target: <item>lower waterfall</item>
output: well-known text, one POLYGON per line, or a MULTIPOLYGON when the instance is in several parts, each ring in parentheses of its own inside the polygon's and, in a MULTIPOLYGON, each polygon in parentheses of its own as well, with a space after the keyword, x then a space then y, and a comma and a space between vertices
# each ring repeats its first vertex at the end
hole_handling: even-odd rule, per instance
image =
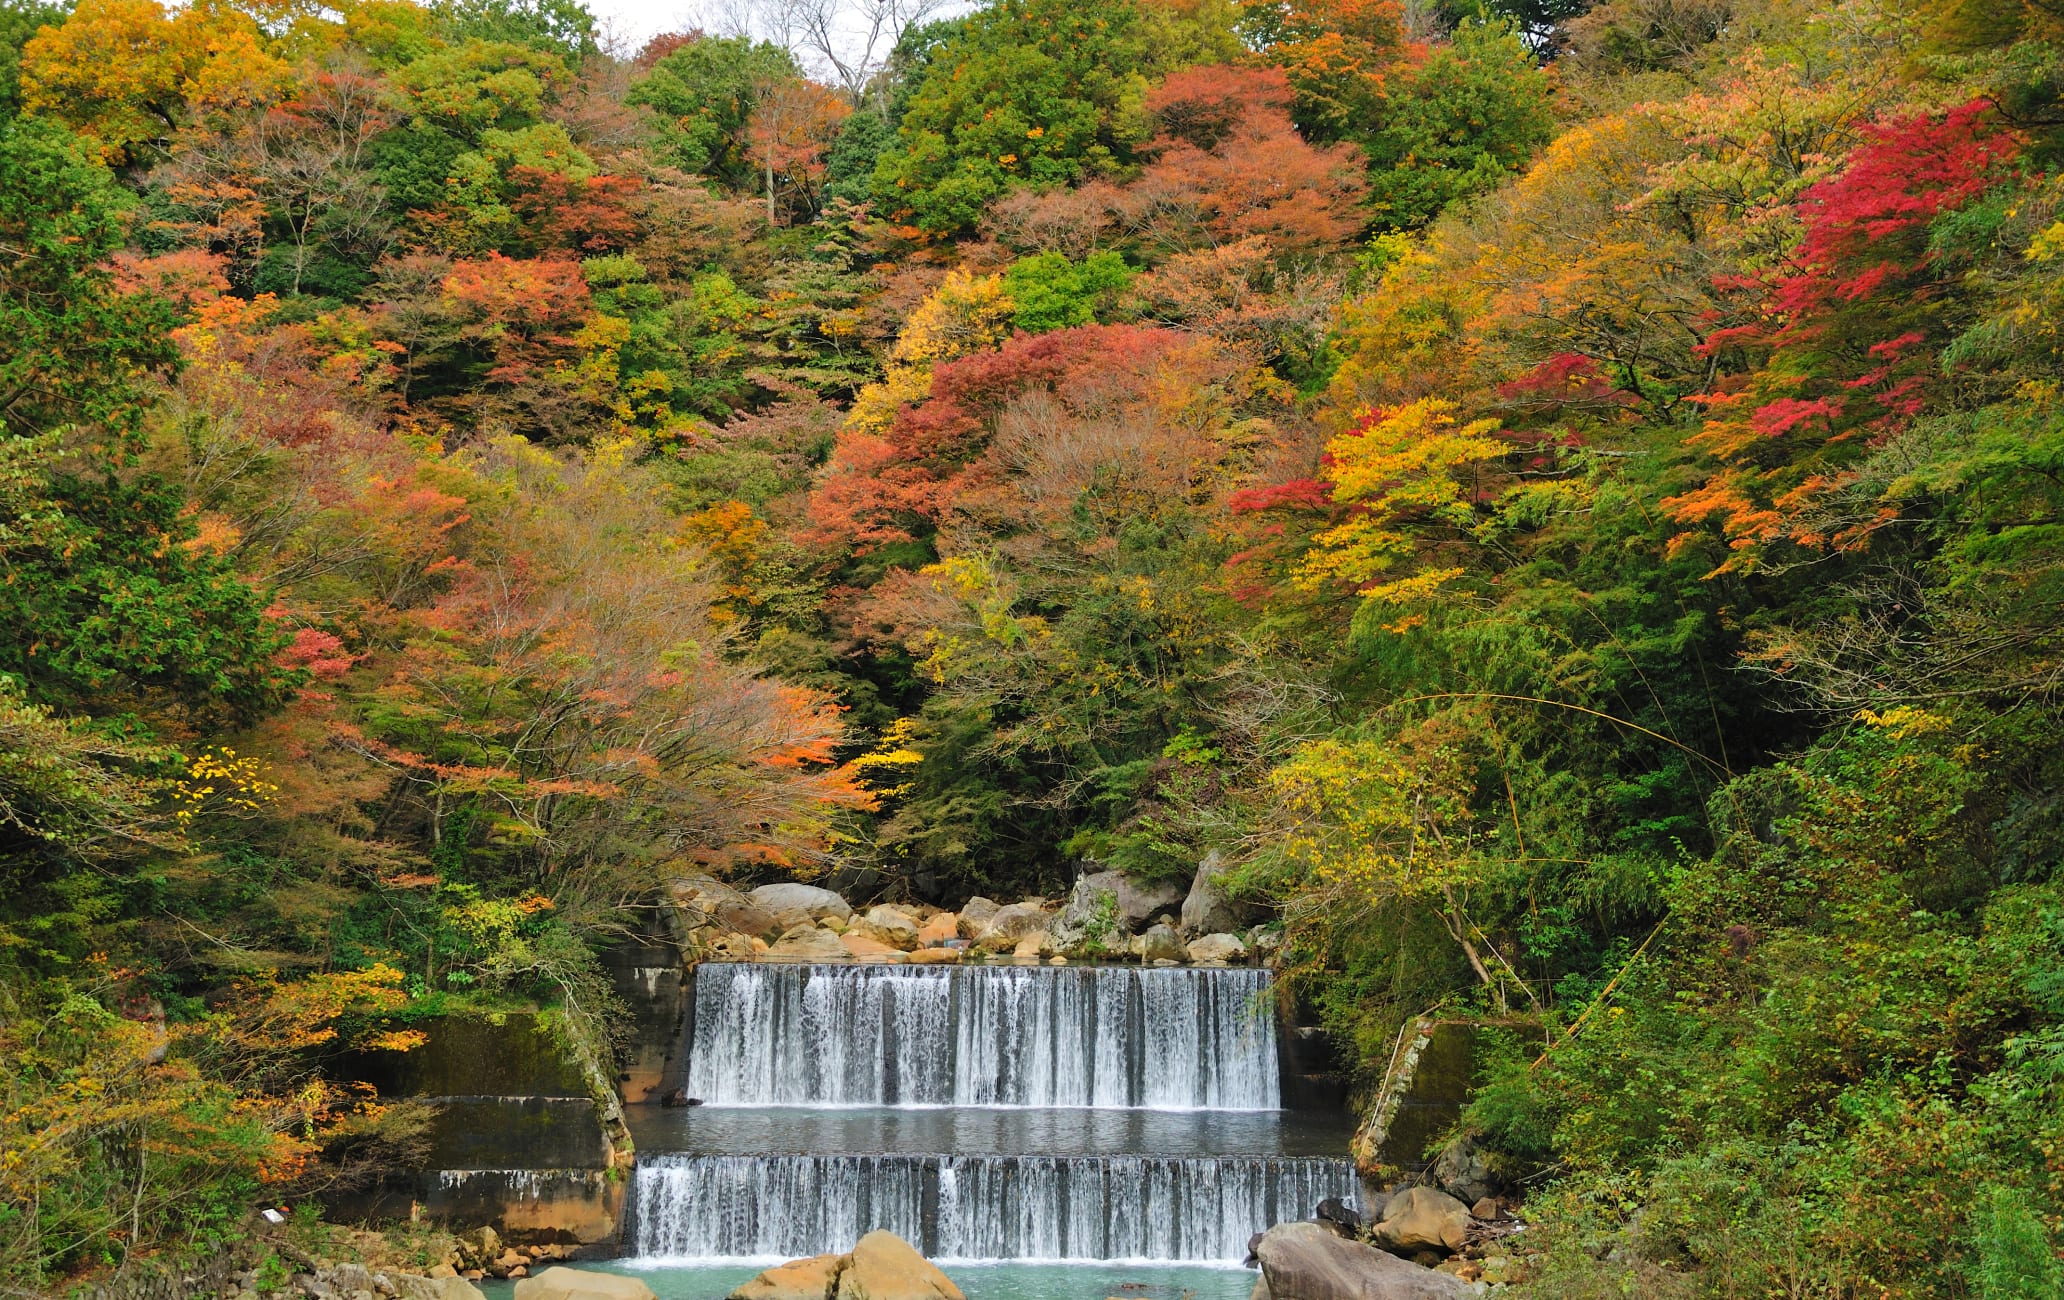
POLYGON ((697 969, 687 1093, 712 1105, 977 1106, 1267 1110, 1279 1106, 1280 1090, 1270 971, 1244 968, 798 966, 712 963, 697 969))
POLYGON ((1307 1217, 1323 1198, 1357 1199, 1356 1175, 1349 1161, 1311 1157, 827 1155, 750 1156, 666 1154, 642 1159, 635 1172, 624 1235, 631 1254, 649 1258, 785 1259, 848 1250, 859 1236, 877 1227, 896 1233, 933 1260, 1158 1261, 1238 1262, 1252 1234, 1283 1220, 1307 1217))

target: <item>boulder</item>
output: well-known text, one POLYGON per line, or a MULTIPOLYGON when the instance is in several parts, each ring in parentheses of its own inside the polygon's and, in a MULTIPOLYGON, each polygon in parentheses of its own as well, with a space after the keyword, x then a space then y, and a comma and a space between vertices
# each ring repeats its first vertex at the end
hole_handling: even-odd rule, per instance
POLYGON ((1491 1154, 1470 1135, 1465 1134, 1444 1145, 1428 1172, 1434 1184, 1463 1202, 1471 1204, 1492 1196, 1501 1190, 1501 1180, 1497 1177, 1491 1154))
POLYGON ((762 1272, 730 1293, 726 1300, 829 1300, 848 1257, 832 1254, 789 1262, 762 1272))
POLYGON ((1116 871, 1101 871, 1078 878, 1069 899, 1051 926, 1056 938, 1064 948, 1074 948, 1094 940, 1108 950, 1123 951, 1125 937, 1142 929, 1157 913, 1178 905, 1182 896, 1180 887, 1173 884, 1143 885, 1116 871))
POLYGON ((502 1249, 500 1238, 491 1226, 482 1226, 474 1232, 460 1237, 459 1242, 462 1258, 472 1267, 483 1267, 494 1259, 502 1249))
POLYGON ((1470 1293, 1468 1286, 1453 1276, 1425 1269, 1363 1243, 1342 1238, 1327 1225, 1315 1222, 1292 1222, 1271 1227, 1252 1247, 1263 1274, 1255 1293, 1271 1300, 1446 1300, 1470 1293))
POLYGON ((1165 961, 1178 962, 1185 954, 1176 930, 1164 924, 1156 924, 1148 929, 1142 937, 1140 953, 1143 959, 1150 962, 1165 961))
POLYGON ((516 1283, 514 1300, 656 1300, 654 1293, 642 1280, 622 1275, 554 1266, 532 1277, 526 1277, 516 1283))
POLYGON ((768 945, 765 940, 757 936, 705 931, 715 936, 698 941, 693 948, 693 956, 699 960, 728 961, 751 961, 757 951, 764 951, 768 945))
POLYGON ((872 936, 901 950, 907 951, 918 947, 921 926, 917 919, 902 909, 887 905, 879 905, 869 910, 864 919, 874 932, 872 936))
POLYGON ((721 901, 714 910, 715 921, 723 930, 733 933, 771 939, 777 937, 781 931, 776 924, 774 916, 759 906, 741 898, 737 901, 721 901))
POLYGON ((977 945, 993 951, 1012 951, 1026 935, 1044 931, 1049 919, 1045 909, 1035 904, 1021 903, 1001 908, 992 916, 977 945))
POLYGON ((312 1284, 307 1288, 312 1294, 344 1300, 362 1293, 370 1297, 377 1290, 373 1274, 362 1265, 355 1263, 338 1263, 319 1268, 314 1275, 312 1284))
POLYGON ((901 950, 879 941, 866 934, 851 931, 836 940, 853 959, 861 961, 900 964, 907 960, 907 955, 901 950))
POLYGON ((986 898, 975 896, 966 901, 958 915, 958 934, 960 938, 971 940, 979 939, 997 912, 1001 910, 1000 905, 986 898))
POLYGON ((1186 945, 1185 952, 1191 962, 1199 964, 1222 965, 1235 960, 1244 960, 1247 955, 1246 945, 1236 936, 1223 933, 1213 933, 1197 938, 1186 945))
POLYGON ((786 882, 762 886, 750 892, 751 901, 776 916, 785 910, 797 909, 807 912, 813 919, 829 915, 848 918, 853 914, 853 909, 840 895, 830 890, 795 882, 786 882))
POLYGON ((779 940, 756 959, 771 962, 843 962, 851 960, 852 955, 837 934, 811 925, 796 927, 783 934, 779 940))
POLYGON ((1241 928, 1241 916, 1216 885, 1214 878, 1226 869, 1223 857, 1216 851, 1207 854, 1196 870, 1189 892, 1180 907, 1180 930, 1183 935, 1191 936, 1232 931, 1241 928))
POLYGON ((962 1292, 949 1278, 908 1243, 888 1231, 876 1230, 864 1235, 855 1246, 838 1277, 836 1300, 965 1300, 962 1292))
POLYGON ((941 947, 959 937, 959 917, 953 912, 940 912, 926 921, 919 931, 918 941, 921 948, 934 948, 941 947))
POLYGON ((1018 964, 1037 964, 1050 948, 1051 938, 1043 931, 1035 931, 1020 938, 1012 950, 1012 960, 1018 964))
POLYGON ((1415 1186, 1404 1190, 1389 1199, 1371 1235, 1377 1243, 1395 1252, 1414 1253, 1424 1250, 1451 1252, 1458 1250, 1464 1245, 1471 1220, 1468 1207, 1454 1198, 1431 1188, 1415 1186))
POLYGON ((676 906, 691 915, 688 919, 692 929, 697 923, 697 918, 721 931, 770 939, 778 936, 781 930, 772 911, 759 905, 744 893, 706 874, 677 879, 668 888, 676 906))
POLYGON ((958 964, 962 959, 962 950, 954 948, 922 948, 904 956, 908 964, 931 965, 958 964))

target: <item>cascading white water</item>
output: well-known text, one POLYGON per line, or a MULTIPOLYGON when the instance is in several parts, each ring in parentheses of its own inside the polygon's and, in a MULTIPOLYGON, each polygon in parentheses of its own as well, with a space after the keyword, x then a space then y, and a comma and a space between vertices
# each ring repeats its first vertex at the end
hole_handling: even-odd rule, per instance
MULTIPOLYGON (((627 1205, 626 1247, 647 1260, 785 1259, 846 1250, 868 1230, 888 1229, 939 1260, 1238 1262, 1253 1232, 1309 1213, 1322 1199, 1356 1199, 1356 1172, 1347 1160, 1279 1154, 1276 1146, 1113 1152, 1083 1129, 1127 1123, 1156 1111, 1188 1111, 1209 1128, 1212 1112, 1239 1111, 1245 1133, 1277 1122, 1280 1094, 1270 971, 1203 968, 703 964, 696 973, 685 1090, 707 1106, 761 1109, 685 1111, 677 1151, 640 1155, 627 1205), (887 1153, 786 1154, 778 1144, 794 1121, 772 1124, 753 1145, 726 1145, 724 1116, 782 1116, 782 1107, 800 1115, 836 1108, 883 1108, 872 1124, 887 1153), (953 1148, 967 1116, 1036 1111, 1039 1123, 992 1125, 980 1154, 953 1148), (1002 1134, 1047 1134, 1023 1148, 992 1145, 1002 1134), (951 1108, 937 1123, 912 1124, 914 1108, 951 1108)), ((828 1139, 845 1129, 822 1124, 808 1130, 828 1139)))
POLYGON ((1275 1222, 1304 1216, 1325 1197, 1354 1198, 1356 1177, 1348 1161, 1308 1157, 1004 1156, 847 1155, 731 1156, 665 1155, 641 1161, 634 1182, 631 1237, 641 1257, 783 1259, 846 1250, 858 1236, 876 1227, 892 1231, 939 1260, 1080 1260, 1234 1261, 1244 1256, 1251 1234, 1275 1222))
POLYGON ((808 966, 706 964, 697 971, 688 1093, 712 1105, 976 1106, 1266 1110, 1279 1106, 1279 1081, 1269 971, 1251 969, 808 966))

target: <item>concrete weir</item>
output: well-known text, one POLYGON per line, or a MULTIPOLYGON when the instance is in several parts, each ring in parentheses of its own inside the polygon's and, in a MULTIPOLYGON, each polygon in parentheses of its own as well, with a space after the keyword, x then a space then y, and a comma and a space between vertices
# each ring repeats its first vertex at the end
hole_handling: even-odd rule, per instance
POLYGON ((537 1012, 514 1011, 449 1016, 425 1025, 426 1042, 408 1053, 357 1053, 332 1066, 339 1076, 373 1084, 382 1098, 419 1101, 432 1109, 429 1144, 418 1170, 390 1176, 371 1188, 325 1198, 331 1216, 347 1219, 426 1219, 462 1227, 490 1226, 510 1242, 563 1244, 607 1249, 615 1243, 625 1185, 619 1169, 628 1153, 612 1108, 598 1103, 588 1062, 537 1012))

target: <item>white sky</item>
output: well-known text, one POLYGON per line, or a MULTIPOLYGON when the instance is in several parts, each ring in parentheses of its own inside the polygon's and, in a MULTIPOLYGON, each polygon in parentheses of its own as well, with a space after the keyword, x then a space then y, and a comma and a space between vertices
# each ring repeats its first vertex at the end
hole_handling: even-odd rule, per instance
POLYGON ((617 37, 633 51, 653 36, 665 32, 688 29, 698 25, 699 6, 692 0, 588 0, 588 7, 605 29, 605 36, 617 37))
MULTIPOLYGON (((824 61, 795 40, 801 35, 782 17, 783 0, 584 0, 598 22, 603 46, 625 56, 634 53, 650 38, 661 33, 699 29, 722 36, 749 33, 761 39, 774 39, 795 49, 806 72, 831 81, 832 68, 818 66, 824 61)), ((842 43, 841 57, 856 60, 866 47, 868 23, 860 11, 868 6, 851 0, 834 0, 834 29, 842 43)), ((893 7, 902 12, 890 32, 902 21, 945 17, 972 9, 981 0, 896 0, 893 7)), ((891 38, 879 38, 869 65, 887 55, 891 38)))

